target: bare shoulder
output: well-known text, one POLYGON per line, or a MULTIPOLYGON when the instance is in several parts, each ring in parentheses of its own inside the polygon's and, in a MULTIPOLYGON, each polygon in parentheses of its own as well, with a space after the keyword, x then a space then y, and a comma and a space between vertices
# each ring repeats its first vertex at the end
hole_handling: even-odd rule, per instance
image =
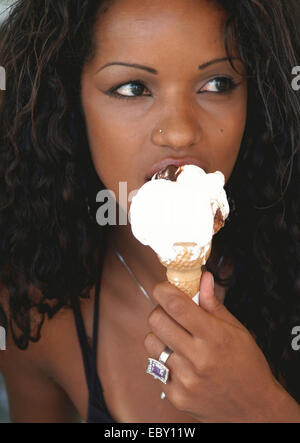
MULTIPOLYGON (((55 358, 65 351, 70 329, 73 325, 72 313, 69 308, 61 308, 51 320, 46 317, 42 326, 40 340, 36 342, 30 342, 28 347, 24 350, 20 349, 15 343, 10 330, 6 331, 6 349, 0 352, 0 372, 3 374, 8 395, 11 420, 16 422, 31 421, 54 422, 59 421, 80 421, 79 416, 65 390, 51 375, 52 369, 55 365, 55 358)), ((0 304, 4 310, 9 321, 8 299, 9 295, 7 290, 2 284, 0 294, 0 304)))
MULTIPOLYGON (((36 364, 36 366, 41 366, 43 353, 42 351, 45 347, 50 345, 51 340, 50 339, 54 333, 59 334, 59 330, 68 316, 67 309, 62 308, 50 321, 46 315, 41 330, 41 338, 36 342, 30 341, 28 347, 23 350, 18 347, 13 338, 10 326, 9 299, 9 293, 6 287, 0 282, 0 305, 6 316, 7 323, 6 334, 6 350, 1 354, 0 363, 0 370, 3 369, 4 365, 10 365, 11 362, 26 363, 36 364)), ((37 324, 41 318, 40 314, 31 313, 31 321, 37 324)))
MULTIPOLYGON (((21 350, 14 342, 10 328, 7 332, 6 337, 6 350, 0 353, 0 370, 4 369, 4 366, 10 367, 11 364, 29 364, 36 367, 42 372, 51 375, 51 368, 53 361, 59 359, 62 354, 67 358, 70 349, 77 345, 78 347, 78 341, 73 309, 68 306, 64 306, 50 319, 45 315, 40 334, 40 339, 36 342, 30 341, 28 346, 25 350, 21 350)), ((86 319, 86 333, 89 338, 92 333, 92 318, 94 294, 95 286, 91 290, 88 298, 79 300, 80 308, 83 318, 86 319)), ((9 324, 9 318, 8 299, 9 295, 7 289, 2 285, 0 288, 0 305, 4 308, 9 324)), ((31 319, 34 323, 34 314, 31 319)), ((38 319, 40 321, 40 313, 38 319)))

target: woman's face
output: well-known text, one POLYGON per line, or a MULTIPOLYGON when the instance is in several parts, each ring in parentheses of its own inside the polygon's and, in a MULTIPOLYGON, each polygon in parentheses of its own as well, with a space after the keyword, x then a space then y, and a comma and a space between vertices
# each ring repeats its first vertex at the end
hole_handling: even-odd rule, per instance
MULTIPOLYGON (((99 15, 94 31, 96 50, 93 59, 86 64, 83 70, 81 95, 92 157, 97 173, 107 188, 113 190, 118 197, 119 182, 127 182, 128 191, 139 189, 160 162, 167 159, 179 159, 182 163, 196 162, 207 172, 222 171, 228 181, 237 157, 245 127, 247 103, 247 83, 242 62, 238 58, 233 61, 240 74, 231 67, 225 51, 223 26, 226 20, 226 13, 216 1, 202 0, 116 0, 110 2, 110 7, 99 15)), ((234 55, 238 57, 238 53, 234 48, 234 55)))

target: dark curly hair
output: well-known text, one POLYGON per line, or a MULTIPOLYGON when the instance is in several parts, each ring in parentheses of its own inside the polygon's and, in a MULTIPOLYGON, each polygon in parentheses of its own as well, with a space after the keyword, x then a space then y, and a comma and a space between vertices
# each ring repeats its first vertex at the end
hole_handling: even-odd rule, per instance
MULTIPOLYGON (((105 249, 105 228, 97 226, 95 195, 104 186, 95 171, 90 155, 85 123, 80 101, 80 81, 83 64, 94 54, 93 27, 99 11, 109 7, 110 1, 90 0, 18 0, 1 28, 0 61, 6 70, 7 86, 0 116, 0 280, 8 291, 9 323, 16 345, 25 350, 30 341, 39 341, 45 314, 51 319, 60 308, 70 306, 74 297, 86 297, 94 284, 105 249)), ((300 385, 297 380, 300 369, 300 354, 291 349, 291 327, 300 325, 299 180, 299 123, 300 115, 299 94, 292 89, 292 69, 300 60, 299 39, 296 23, 296 0, 217 0, 228 11, 228 20, 224 29, 224 42, 229 57, 231 44, 236 38, 248 76, 249 91, 247 123, 237 162, 226 188, 236 207, 226 225, 216 236, 216 242, 225 258, 230 258, 234 265, 234 273, 227 282, 218 277, 218 269, 207 263, 219 283, 230 286, 224 304, 254 334, 276 377, 284 382, 286 388, 300 403, 300 385)))

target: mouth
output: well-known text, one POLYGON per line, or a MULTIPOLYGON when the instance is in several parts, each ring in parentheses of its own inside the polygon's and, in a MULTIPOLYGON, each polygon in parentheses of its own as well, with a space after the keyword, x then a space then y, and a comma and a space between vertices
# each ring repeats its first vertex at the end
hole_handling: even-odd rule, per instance
POLYGON ((207 172, 203 164, 203 162, 195 158, 190 158, 184 157, 186 158, 168 158, 163 160, 158 163, 154 164, 153 166, 147 174, 145 178, 145 182, 146 182, 150 181, 154 174, 165 168, 170 165, 174 165, 178 167, 180 166, 189 165, 193 165, 197 166, 201 168, 207 173, 207 172))

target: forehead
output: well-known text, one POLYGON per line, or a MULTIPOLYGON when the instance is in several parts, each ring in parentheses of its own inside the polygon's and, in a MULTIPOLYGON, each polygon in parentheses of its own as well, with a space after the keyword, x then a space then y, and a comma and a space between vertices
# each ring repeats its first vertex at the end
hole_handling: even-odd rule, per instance
POLYGON ((198 57, 203 54, 203 63, 209 55, 216 56, 224 55, 224 28, 227 18, 227 14, 217 1, 213 0, 113 0, 106 3, 106 7, 100 13, 94 29, 94 41, 96 48, 96 53, 104 60, 123 55, 123 59, 135 57, 140 59, 147 57, 148 62, 159 63, 163 54, 167 56, 184 52, 187 58, 195 56, 195 50, 198 57))

